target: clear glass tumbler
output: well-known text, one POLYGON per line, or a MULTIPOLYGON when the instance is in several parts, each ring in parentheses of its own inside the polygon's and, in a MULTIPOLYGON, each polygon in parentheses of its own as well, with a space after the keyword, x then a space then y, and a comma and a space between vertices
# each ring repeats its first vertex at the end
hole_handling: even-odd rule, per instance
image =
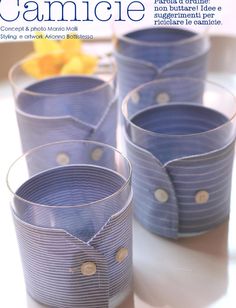
POLYGON ((153 27, 151 28, 144 28, 133 31, 121 33, 117 28, 115 40, 115 53, 118 69, 118 82, 120 97, 121 101, 130 91, 142 84, 153 80, 174 77, 191 77, 201 79, 205 79, 207 72, 208 56, 210 43, 205 26, 201 29, 197 28, 189 28, 153 27))
POLYGON ((132 211, 131 170, 129 162, 120 152, 109 146, 99 143, 88 141, 65 141, 48 144, 31 150, 14 162, 10 168, 7 177, 7 182, 11 195, 11 205, 22 261, 27 291, 36 301, 51 307, 115 307, 124 300, 131 290, 132 286, 132 211), (67 157, 62 164, 58 163, 58 159, 55 153, 67 153, 67 157), (104 152, 103 158, 94 160, 92 156, 104 152), (46 154, 48 159, 47 164, 42 163, 45 159, 46 154), (29 165, 34 167, 29 170, 29 165))
POLYGON ((136 217, 146 228, 152 232, 166 237, 175 238, 194 235, 210 230, 224 221, 228 218, 230 211, 231 181, 236 131, 235 119, 236 111, 236 104, 234 95, 222 87, 212 83, 190 78, 171 78, 148 83, 137 88, 126 97, 123 103, 122 109, 125 126, 124 132, 127 154, 133 166, 133 181, 135 212, 136 217))
POLYGON ((96 141, 116 146, 117 106, 116 80, 116 69, 113 63, 106 57, 102 57, 99 62, 96 72, 92 75, 69 75, 46 78, 38 80, 28 75, 24 68, 28 61, 38 60, 36 56, 32 58, 27 58, 14 65, 10 70, 9 77, 13 89, 16 106, 16 112, 20 134, 23 150, 25 152, 35 147, 48 143, 71 139, 90 140, 96 141))

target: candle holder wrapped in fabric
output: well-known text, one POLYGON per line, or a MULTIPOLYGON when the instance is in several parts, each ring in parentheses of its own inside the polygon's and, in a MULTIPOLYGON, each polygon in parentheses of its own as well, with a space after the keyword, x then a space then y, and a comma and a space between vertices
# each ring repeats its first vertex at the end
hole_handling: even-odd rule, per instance
MULTIPOLYGON (((205 79, 207 71, 207 61, 210 45, 209 40, 206 34, 178 28, 166 28, 148 28, 135 31, 119 36, 116 40, 116 57, 118 68, 118 81, 120 98, 122 99, 132 90, 142 84, 153 80, 174 77, 192 77, 200 79, 205 79)), ((162 100, 164 101, 168 99, 163 95, 162 100)))
POLYGON ((116 71, 113 65, 108 63, 106 59, 101 60, 96 73, 92 76, 81 75, 54 77, 37 81, 25 73, 24 66, 30 59, 26 59, 21 62, 16 64, 10 71, 10 78, 15 96, 16 108, 16 112, 23 150, 25 152, 32 148, 48 143, 62 140, 79 139, 93 140, 116 146, 117 106, 117 102, 115 80, 116 71))
POLYGON ((12 194, 12 209, 28 293, 37 301, 51 307, 81 307, 96 308, 115 307, 125 299, 131 290, 132 286, 132 212, 131 170, 129 162, 117 151, 113 148, 99 143, 87 141, 67 141, 49 144, 33 149, 16 161, 9 170, 7 179, 9 188, 12 194), (70 157, 70 161, 62 166, 58 165, 56 157, 49 158, 46 170, 40 162, 45 156, 45 152, 49 156, 66 151, 70 157), (94 148, 101 148, 105 153, 106 160, 101 160, 94 162, 90 155, 94 148), (32 175, 28 175, 28 165, 29 161, 39 167, 32 175))
POLYGON ((186 78, 173 78, 150 82, 137 88, 128 95, 124 101, 122 108, 125 125, 125 138, 127 154, 133 166, 133 180, 135 215, 139 222, 150 231, 161 236, 172 238, 195 235, 210 230, 227 219, 230 212, 231 178, 234 156, 235 134, 235 121, 236 105, 234 96, 222 87, 203 81, 186 78), (158 98, 164 90, 169 96, 169 102, 165 104, 160 104, 158 98), (205 89, 203 96, 199 96, 198 87, 205 89), (136 97, 140 97, 137 103, 136 97))

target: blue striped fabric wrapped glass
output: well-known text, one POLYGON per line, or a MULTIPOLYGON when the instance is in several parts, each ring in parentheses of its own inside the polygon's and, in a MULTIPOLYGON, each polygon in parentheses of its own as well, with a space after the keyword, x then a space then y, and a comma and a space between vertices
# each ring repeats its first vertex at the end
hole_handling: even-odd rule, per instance
POLYGON ((22 69, 22 62, 15 65, 10 72, 10 78, 14 92, 16 104, 16 112, 23 150, 25 152, 30 149, 47 143, 71 139, 92 140, 116 146, 117 105, 116 89, 115 82, 115 70, 113 66, 102 62, 97 72, 94 76, 70 76, 54 77, 38 81, 32 80, 32 78, 26 75, 22 69))
POLYGON ((128 33, 117 38, 116 43, 116 50, 115 54, 118 67, 118 75, 119 93, 121 100, 132 90, 142 84, 153 80, 174 77, 192 77, 200 79, 205 79, 207 71, 207 62, 210 45, 208 37, 204 34, 199 33, 183 29, 175 28, 148 28, 128 33))
POLYGON ((159 235, 172 238, 197 234, 207 231, 223 222, 229 216, 230 210, 231 182, 232 167, 234 158, 235 133, 235 121, 236 105, 234 96, 223 88, 217 85, 190 78, 173 78, 150 82, 137 88, 128 95, 124 101, 122 108, 125 125, 124 132, 127 154, 132 164, 133 170, 133 180, 135 215, 139 222, 150 231, 159 235), (204 96, 199 96, 198 87, 204 89, 204 96), (169 98, 164 102, 159 100, 160 96, 169 98))
POLYGON ((50 144, 33 149, 16 161, 9 170, 8 177, 8 186, 12 194, 12 209, 22 261, 26 285, 28 293, 37 301, 51 307, 72 308, 97 308, 116 307, 127 297, 132 288, 132 209, 131 168, 129 162, 117 151, 113 148, 99 143, 87 141, 65 141, 50 144), (59 164, 56 156, 50 158, 44 166, 40 161, 45 159, 45 154, 51 156, 57 153, 66 152, 69 158, 63 165, 59 164), (103 157, 95 161, 90 157, 94 148, 104 152, 103 157), (28 167, 29 161, 36 166, 33 172, 28 173, 28 167))

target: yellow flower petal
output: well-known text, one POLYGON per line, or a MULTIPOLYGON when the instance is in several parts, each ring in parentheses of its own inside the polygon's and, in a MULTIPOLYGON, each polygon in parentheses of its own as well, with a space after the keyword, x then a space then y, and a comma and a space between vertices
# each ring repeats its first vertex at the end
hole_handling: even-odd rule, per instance
MULTIPOLYGON (((43 55, 54 52, 61 52, 62 50, 61 46, 60 45, 57 41, 50 40, 45 38, 41 39, 38 39, 34 40, 34 49, 37 54, 42 55, 43 55)), ((38 35, 42 33, 37 33, 38 35)))
POLYGON ((28 60, 22 65, 23 70, 29 75, 35 78, 40 79, 49 77, 57 75, 80 74, 93 74, 96 70, 98 63, 98 58, 94 56, 82 53, 82 41, 78 39, 68 39, 58 42, 51 40, 45 38, 41 33, 36 33, 44 38, 35 40, 34 43, 35 53, 36 57, 28 60))
POLYGON ((94 56, 86 54, 83 54, 81 57, 81 59, 84 64, 84 69, 85 67, 84 73, 87 74, 93 74, 96 70, 98 63, 98 58, 94 56))
POLYGON ((83 74, 84 70, 84 63, 82 62, 80 57, 73 57, 65 64, 61 70, 60 74, 63 75, 70 75, 83 74))
POLYGON ((33 78, 40 79, 41 77, 41 73, 40 68, 38 64, 38 59, 36 58, 32 58, 28 60, 27 59, 24 63, 23 61, 22 67, 23 71, 30 76, 35 77, 33 78))
POLYGON ((82 41, 78 39, 65 39, 60 42, 61 49, 62 48, 68 57, 75 56, 75 55, 79 55, 82 51, 82 41))
POLYGON ((27 60, 22 64, 22 68, 26 74, 27 74, 37 79, 39 79, 46 78, 51 76, 55 76, 59 74, 61 69, 64 64, 63 57, 63 55, 57 54, 48 54, 46 55, 36 56, 27 60))
POLYGON ((49 54, 47 55, 46 55, 39 57, 38 62, 38 64, 40 68, 41 75, 44 78, 52 76, 55 76, 59 74, 63 63, 58 55, 49 54))

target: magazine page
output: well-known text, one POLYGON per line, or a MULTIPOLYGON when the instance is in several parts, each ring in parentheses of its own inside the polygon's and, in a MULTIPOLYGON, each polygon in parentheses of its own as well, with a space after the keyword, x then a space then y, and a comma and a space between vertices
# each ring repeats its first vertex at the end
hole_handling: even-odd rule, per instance
POLYGON ((236 137, 236 23, 235 16, 236 4, 233 0, 0 0, 0 127, 1 145, 0 186, 2 201, 0 212, 1 269, 0 282, 2 287, 0 308, 40 308, 47 307, 70 308, 235 308, 236 297, 235 293, 236 275, 235 269, 236 233, 235 141, 236 137))

